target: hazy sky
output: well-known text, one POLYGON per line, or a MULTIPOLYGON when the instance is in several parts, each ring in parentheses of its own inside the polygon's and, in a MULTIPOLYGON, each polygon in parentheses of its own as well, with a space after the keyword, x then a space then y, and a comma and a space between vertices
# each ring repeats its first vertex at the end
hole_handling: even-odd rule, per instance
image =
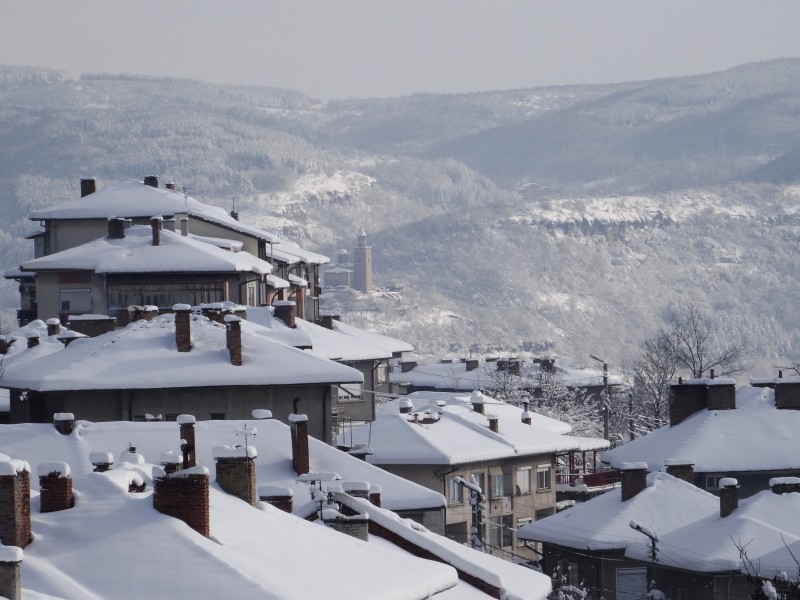
POLYGON ((321 98, 390 96, 422 92, 453 92, 516 88, 555 84, 612 82, 707 72, 757 60, 800 55, 800 0, 482 0, 293 0, 140 0, 123 2, 115 0, 0 0, 0 64, 54 67, 78 76, 82 72, 132 73, 193 78, 211 82, 255 84, 296 89, 321 98))

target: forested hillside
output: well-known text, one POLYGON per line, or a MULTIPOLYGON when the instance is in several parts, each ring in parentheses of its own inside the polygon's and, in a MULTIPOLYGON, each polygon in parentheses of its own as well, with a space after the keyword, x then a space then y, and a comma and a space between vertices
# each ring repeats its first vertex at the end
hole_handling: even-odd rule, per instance
MULTIPOLYGON (((352 245, 362 223, 373 245, 378 293, 368 298, 341 293, 330 299, 331 307, 349 318, 408 339, 426 354, 535 350, 575 356, 598 353, 617 363, 657 326, 668 305, 692 302, 714 313, 720 333, 746 346, 754 373, 799 354, 800 258, 800 60, 788 59, 754 64, 703 76, 643 82, 321 103, 290 90, 210 85, 194 81, 94 74, 73 79, 62 73, 33 68, 0 67, 0 243, 3 269, 16 266, 33 251, 24 237, 38 226, 25 218, 32 209, 77 197, 79 177, 96 176, 100 187, 153 173, 172 181, 200 200, 239 210, 243 218, 274 229, 308 247, 331 255, 352 245)), ((6 281, 0 289, 0 306, 16 308, 15 287, 6 281)))

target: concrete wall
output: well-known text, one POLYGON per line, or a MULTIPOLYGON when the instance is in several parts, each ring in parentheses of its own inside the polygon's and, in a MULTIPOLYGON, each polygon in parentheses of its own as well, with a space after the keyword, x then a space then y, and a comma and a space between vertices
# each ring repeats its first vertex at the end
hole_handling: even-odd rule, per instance
POLYGON ((73 412, 77 419, 96 421, 133 420, 137 415, 160 414, 166 419, 168 415, 192 414, 199 420, 211 419, 212 413, 224 413, 225 419, 250 420, 252 409, 259 408, 271 410, 275 418, 288 424, 288 415, 292 413, 293 400, 299 397, 298 411, 309 416, 309 435, 330 443, 330 385, 303 385, 299 386, 229 386, 198 388, 180 388, 141 390, 102 390, 29 393, 26 401, 21 401, 19 390, 13 390, 11 396, 11 419, 12 423, 27 422, 51 422, 55 412, 73 412))
POLYGON ((374 400, 374 383, 373 370, 375 366, 375 361, 370 360, 368 361, 338 361, 359 371, 364 377, 362 399, 356 399, 344 398, 340 401, 335 393, 333 403, 334 409, 340 418, 349 418, 356 421, 371 421, 375 419, 374 400))

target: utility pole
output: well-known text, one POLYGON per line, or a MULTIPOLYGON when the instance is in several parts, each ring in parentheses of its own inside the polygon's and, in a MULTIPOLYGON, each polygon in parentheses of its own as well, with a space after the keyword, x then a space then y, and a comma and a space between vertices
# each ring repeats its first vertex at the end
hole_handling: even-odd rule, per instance
POLYGON ((472 474, 470 483, 459 477, 454 477, 456 483, 468 489, 470 493, 470 503, 472 507, 471 547, 484 552, 484 546, 481 534, 482 528, 484 501, 484 496, 481 488, 472 474))
POLYGON ((609 395, 608 372, 608 362, 594 354, 589 354, 590 358, 598 361, 603 364, 603 377, 604 397, 602 400, 602 413, 603 417, 604 439, 609 441, 610 437, 609 426, 609 395))

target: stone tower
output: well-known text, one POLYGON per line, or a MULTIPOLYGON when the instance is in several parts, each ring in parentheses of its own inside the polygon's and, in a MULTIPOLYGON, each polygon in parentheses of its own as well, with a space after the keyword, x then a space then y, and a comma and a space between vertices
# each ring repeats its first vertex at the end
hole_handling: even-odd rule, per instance
POLYGON ((353 288, 365 293, 373 290, 372 275, 372 248, 367 243, 367 236, 362 226, 358 239, 357 245, 354 249, 353 258, 353 288))

